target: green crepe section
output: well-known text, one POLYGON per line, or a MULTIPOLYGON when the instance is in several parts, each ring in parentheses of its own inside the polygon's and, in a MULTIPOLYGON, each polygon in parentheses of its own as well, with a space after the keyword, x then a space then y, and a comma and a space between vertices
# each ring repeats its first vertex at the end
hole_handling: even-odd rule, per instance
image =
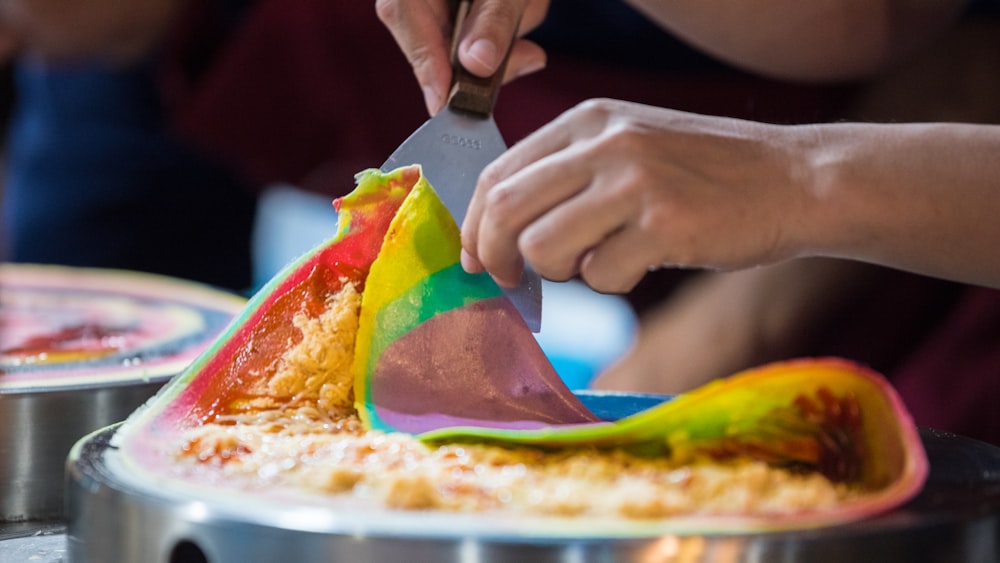
POLYGON ((406 292, 377 311, 375 323, 382 328, 372 335, 366 373, 372 373, 379 358, 392 342, 436 315, 483 300, 503 296, 502 292, 487 274, 469 274, 457 263, 420 280, 406 292))
POLYGON ((474 441, 549 447, 620 447, 645 455, 668 455, 677 459, 724 458, 747 456, 778 464, 802 464, 820 471, 835 481, 851 482, 874 490, 905 482, 909 495, 918 490, 926 475, 927 461, 916 428, 898 396, 881 376, 865 368, 841 359, 829 358, 780 362, 756 368, 716 381, 657 406, 615 422, 528 430, 516 430, 470 427, 440 429, 421 434, 419 438, 431 442, 474 441))
POLYGON ((455 220, 423 177, 413 187, 387 230, 378 256, 371 266, 362 299, 353 367, 355 405, 366 428, 415 433, 437 427, 467 424, 538 426, 548 424, 588 422, 598 420, 563 383, 521 317, 488 273, 466 274, 460 264, 461 240, 455 220), (483 400, 482 408, 475 407, 468 399, 483 400))
MULTIPOLYGON (((379 255, 372 264, 363 296, 353 364, 355 405, 363 422, 369 427, 379 426, 371 399, 371 379, 373 368, 379 357, 391 342, 426 319, 419 310, 408 310, 407 301, 398 301, 402 295, 417 291, 436 293, 430 285, 433 281, 433 274, 456 264, 460 249, 460 237, 458 229, 449 213, 422 174, 397 212, 386 233, 379 255), (396 306, 389 309, 397 316, 389 323, 382 310, 395 302, 396 306)), ((425 313, 433 316, 432 310, 425 313)))
MULTIPOLYGON (((816 516, 814 523, 830 524, 889 509, 918 493, 928 472, 926 455, 912 419, 890 385, 874 372, 842 359, 809 359, 770 364, 720 380, 620 421, 561 425, 524 429, 454 426, 421 433, 418 438, 428 442, 488 442, 511 446, 624 448, 645 455, 668 455, 676 459, 723 459, 746 456, 778 464, 807 465, 836 480, 847 482, 872 492, 858 504, 816 516)), ((124 426, 130 447, 154 458, 153 424, 143 425, 145 432, 135 433, 136 422, 159 412, 161 424, 182 422, 223 387, 214 381, 224 361, 239 356, 250 329, 260 324, 275 299, 302 282, 314 261, 360 273, 368 265, 353 364, 355 403, 363 422, 370 428, 393 429, 379 420, 370 384, 379 360, 393 344, 432 319, 503 295, 487 274, 469 275, 459 266, 460 238, 457 226, 419 170, 411 166, 385 175, 374 169, 358 175, 359 188, 340 201, 338 235, 284 270, 253 299, 243 314, 183 376, 176 378, 154 401, 124 426), (398 209, 392 202, 409 192, 398 209)), ((809 522, 789 520, 788 528, 805 527, 809 522)), ((448 408, 446 397, 438 397, 442 411, 448 408)))
MULTIPOLYGON (((501 292, 486 274, 471 276, 464 271, 460 264, 454 264, 421 280, 398 298, 378 310, 375 315, 375 322, 382 329, 374 331, 370 341, 368 359, 365 368, 365 390, 369 389, 379 361, 383 354, 396 341, 425 322, 436 316, 481 300, 503 296, 501 292), (419 302, 417 308, 412 305, 419 302)), ((369 428, 387 431, 399 430, 380 418, 374 398, 370 392, 358 393, 356 388, 356 402, 364 404, 358 411, 366 413, 363 418, 369 428)))

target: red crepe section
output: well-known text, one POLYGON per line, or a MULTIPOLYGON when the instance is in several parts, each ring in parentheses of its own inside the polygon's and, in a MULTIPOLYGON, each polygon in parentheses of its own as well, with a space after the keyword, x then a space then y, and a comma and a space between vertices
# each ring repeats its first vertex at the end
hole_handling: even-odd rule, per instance
POLYGON ((288 347, 302 341, 301 331, 293 325, 292 318, 303 310, 311 317, 317 317, 324 310, 326 296, 341 290, 346 271, 324 262, 322 253, 306 267, 296 270, 291 277, 254 312, 250 320, 241 326, 176 400, 170 403, 163 415, 169 420, 182 420, 208 422, 221 414, 239 412, 248 400, 265 393, 257 393, 258 385, 267 381, 277 367, 277 359, 288 347))
POLYGON ((394 429, 414 433, 452 426, 481 426, 499 428, 535 428, 557 424, 573 424, 599 421, 564 385, 514 307, 506 297, 496 297, 438 314, 394 341, 380 356, 372 378, 372 395, 379 418, 394 429))
POLYGON ((336 237, 303 263, 280 274, 286 276, 276 287, 268 286, 261 290, 262 299, 249 314, 237 319, 238 328, 226 337, 224 343, 176 399, 172 401, 159 418, 173 421, 208 422, 220 414, 238 412, 255 394, 252 390, 271 376, 277 366, 277 360, 284 351, 301 341, 302 335, 292 322, 293 316, 304 310, 313 319, 323 312, 326 298, 340 290, 345 281, 353 281, 361 292, 372 263, 380 251, 385 234, 399 207, 420 176, 419 167, 411 167, 392 177, 383 188, 335 200, 334 205, 340 214, 342 236, 336 237))

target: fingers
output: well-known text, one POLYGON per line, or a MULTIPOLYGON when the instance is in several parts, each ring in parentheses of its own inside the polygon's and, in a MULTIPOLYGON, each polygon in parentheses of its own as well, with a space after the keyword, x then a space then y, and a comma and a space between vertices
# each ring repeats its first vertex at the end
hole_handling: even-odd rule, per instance
POLYGON ((566 280, 580 273, 586 257, 615 237, 625 228, 635 202, 624 198, 613 197, 597 177, 589 173, 585 180, 587 184, 584 189, 561 201, 547 212, 533 220, 517 237, 517 245, 525 259, 529 263, 546 278, 561 281, 566 280))
POLYGON ((484 170, 479 179, 462 226, 462 263, 465 270, 471 273, 481 272, 485 269, 479 258, 479 232, 483 216, 487 206, 487 198, 496 185, 512 174, 538 159, 563 149, 567 146, 570 140, 566 134, 567 130, 550 123, 506 152, 484 170))
POLYGON ((547 66, 547 55, 543 48, 531 41, 520 38, 514 45, 505 71, 503 83, 507 83, 517 78, 542 70, 547 66))
MULTIPOLYGON (((580 272, 584 257, 620 237, 637 238, 625 229, 638 201, 633 198, 619 197, 599 181, 589 166, 579 164, 588 160, 584 151, 569 149, 541 159, 495 185, 484 196, 475 227, 469 226, 464 239, 469 257, 474 257, 477 266, 488 270, 501 285, 514 285, 520 279, 523 257, 545 278, 565 281, 580 272)), ((627 270, 619 266, 615 272, 598 272, 608 279, 596 278, 588 281, 597 290, 618 291, 630 288, 645 274, 644 258, 639 258, 640 266, 627 270)), ((647 245, 635 245, 630 250, 633 255, 647 245)), ((627 265, 627 257, 622 256, 620 262, 627 265)), ((632 247, 627 241, 623 246, 632 247)))
MULTIPOLYGON (((540 129, 510 149, 487 168, 480 177, 462 227, 463 265, 468 272, 489 271, 501 285, 514 285, 520 278, 522 267, 518 240, 525 228, 544 214, 577 196, 591 184, 592 169, 585 165, 589 159, 584 149, 568 150, 576 137, 588 135, 597 124, 580 112, 569 112, 540 129)), ((567 279, 574 272, 581 252, 613 229, 607 226, 597 228, 598 222, 590 222, 590 229, 574 234, 580 237, 575 251, 562 247, 551 250, 561 256, 558 266, 539 273, 551 279, 567 279)), ((553 229, 570 220, 564 214, 555 214, 552 223, 544 223, 524 239, 530 253, 543 253, 553 229)), ((572 217, 584 211, 570 207, 562 212, 572 217)))
MULTIPOLYGON (((546 61, 545 51, 538 45, 526 40, 514 40, 517 36, 535 27, 543 20, 548 7, 548 0, 475 0, 459 34, 458 58, 463 67, 473 74, 484 77, 496 73, 507 50, 511 51, 504 77, 506 81, 544 68, 546 61)), ((445 0, 376 0, 376 11, 380 19, 388 28, 409 62, 423 92, 428 112, 433 115, 438 112, 446 102, 452 76, 450 55, 453 17, 445 0)))
MULTIPOLYGON (((538 190, 538 176, 529 183, 518 183, 516 175, 513 179, 504 178, 500 159, 485 171, 481 176, 462 227, 462 242, 467 258, 463 263, 468 271, 480 271, 486 268, 501 285, 513 286, 520 279, 521 267, 520 255, 517 246, 517 237, 522 229, 539 215, 557 203, 564 193, 568 196, 579 189, 580 182, 586 181, 562 178, 558 185, 546 186, 545 190, 538 190)), ((530 170, 544 168, 543 164, 534 164, 528 171, 527 177, 532 178, 530 170)))
POLYGON ((652 248, 648 235, 631 223, 626 225, 605 238, 582 257, 579 268, 579 273, 584 282, 593 289, 605 293, 625 293, 635 287, 648 272, 648 266, 653 260, 649 253, 652 248))
POLYGON ((520 33, 525 32, 524 20, 525 14, 535 21, 527 21, 527 25, 532 27, 541 21, 538 14, 538 9, 529 10, 527 0, 478 0, 473 3, 464 29, 460 31, 461 39, 458 48, 458 58, 463 67, 473 74, 484 77, 493 75, 499 68, 504 55, 508 49, 512 50, 506 77, 511 78, 529 73, 544 67, 546 59, 544 51, 536 44, 526 41, 517 41, 512 49, 512 43, 520 33))
POLYGON ((430 114, 436 114, 444 105, 451 79, 451 67, 449 57, 451 18, 444 0, 376 0, 376 11, 380 19, 387 27, 408 60, 424 95, 425 103, 430 114))
MULTIPOLYGON (((522 267, 521 252, 518 241, 523 231, 543 214, 550 214, 567 200, 576 196, 588 186, 588 171, 580 169, 571 175, 561 172, 559 162, 566 158, 555 157, 532 164, 519 173, 494 186, 486 196, 484 203, 484 212, 477 228, 474 255, 501 285, 514 286, 520 279, 522 267)), ((554 277, 561 277, 564 270, 573 268, 562 263, 559 268, 551 268, 554 277)))
POLYGON ((653 267, 736 269, 770 263, 786 258, 782 218, 796 215, 786 211, 797 199, 784 196, 790 184, 782 150, 772 150, 774 139, 765 144, 746 134, 747 123, 711 119, 610 100, 594 100, 579 105, 517 144, 486 168, 478 182, 463 229, 464 264, 476 271, 485 268, 502 284, 511 285, 520 278, 522 257, 544 277, 560 280, 578 274, 596 291, 621 292, 631 289, 653 267))
MULTIPOLYGON (((594 174, 585 189, 566 199, 527 225, 517 238, 517 246, 526 261, 547 279, 562 281, 579 274, 591 288, 604 293, 624 293, 633 288, 648 272, 648 265, 656 261, 654 255, 655 247, 634 220, 640 213, 641 203, 639 199, 617 189, 594 174)), ((490 239, 484 237, 484 244, 489 244, 490 239)))

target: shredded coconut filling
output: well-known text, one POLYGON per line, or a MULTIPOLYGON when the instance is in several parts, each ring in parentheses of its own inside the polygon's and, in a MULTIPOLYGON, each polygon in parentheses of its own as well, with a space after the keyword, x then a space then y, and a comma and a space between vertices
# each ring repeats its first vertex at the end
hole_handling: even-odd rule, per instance
POLYGON ((535 448, 461 444, 428 445, 407 434, 364 431, 353 405, 351 369, 361 296, 354 286, 348 284, 328 300, 326 309, 317 319, 300 312, 292 322, 302 333, 302 341, 286 350, 267 386, 273 402, 245 413, 221 416, 212 422, 186 431, 175 453, 179 474, 226 487, 254 490, 281 488, 339 499, 347 498, 402 510, 501 511, 522 514, 572 516, 616 514, 627 519, 654 519, 682 515, 762 515, 828 510, 857 494, 817 473, 799 473, 749 460, 722 463, 705 459, 691 464, 665 458, 647 458, 624 451, 582 448, 548 451, 535 448))

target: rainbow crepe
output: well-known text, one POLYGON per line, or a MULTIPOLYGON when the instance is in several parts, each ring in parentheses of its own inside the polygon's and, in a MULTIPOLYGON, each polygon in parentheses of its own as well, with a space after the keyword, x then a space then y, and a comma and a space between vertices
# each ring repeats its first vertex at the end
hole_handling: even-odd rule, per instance
MULTIPOLYGON (((301 328, 331 308, 331 297, 354 287, 361 292, 360 303, 343 343, 326 342, 319 355, 347 354, 349 366, 315 376, 351 381, 352 406, 366 429, 413 434, 430 444, 472 441, 551 448, 571 447, 620 448, 636 454, 695 461, 752 458, 777 466, 817 472, 863 492, 861 499, 834 510, 742 522, 746 528, 789 528, 841 522, 880 512, 904 502, 919 491, 927 475, 927 461, 916 430, 899 397, 879 375, 849 362, 835 359, 803 360, 770 365, 719 381, 618 422, 599 421, 562 383, 520 316, 488 275, 469 275, 459 266, 459 230, 416 165, 385 174, 372 170, 359 174, 357 190, 336 202, 340 222, 337 235, 288 266, 254 297, 244 311, 214 345, 124 426, 117 436, 123 452, 139 466, 169 465, 179 433, 233 413, 250 412, 275 397, 265 381, 275 373, 279 355, 302 342, 301 328)), ((291 403, 306 396, 301 392, 286 397, 291 403)))

